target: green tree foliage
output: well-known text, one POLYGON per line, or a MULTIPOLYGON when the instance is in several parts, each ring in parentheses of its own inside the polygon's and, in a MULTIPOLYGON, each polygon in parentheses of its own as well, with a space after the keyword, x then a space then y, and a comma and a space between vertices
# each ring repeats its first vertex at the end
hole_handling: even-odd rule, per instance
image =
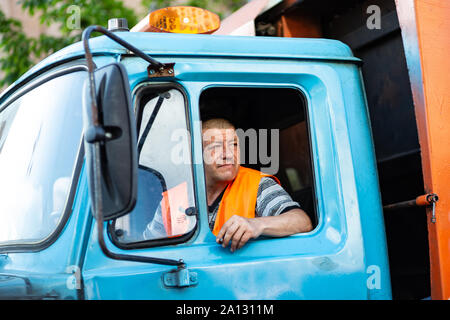
POLYGON ((138 20, 133 10, 125 7, 121 0, 17 0, 24 10, 33 16, 37 13, 40 17, 40 23, 46 25, 59 25, 60 35, 56 37, 44 34, 36 38, 28 37, 24 32, 20 21, 6 17, 0 9, 0 68, 5 75, 0 81, 0 87, 12 83, 40 59, 64 47, 81 39, 82 30, 88 26, 94 24, 106 26, 109 18, 114 17, 125 17, 133 26, 138 20))
POLYGON ((13 82, 31 66, 32 62, 30 56, 32 46, 33 47, 37 47, 36 42, 28 39, 22 31, 22 26, 20 22, 14 19, 8 19, 0 10, 0 32, 1 36, 0 49, 3 51, 0 57, 0 65, 5 74, 4 78, 0 80, 0 87, 13 82))
MULTIPOLYGON (((88 25, 99 25, 106 26, 109 18, 116 17, 127 18, 130 27, 135 25, 139 20, 135 12, 124 5, 122 0, 16 0, 21 6, 23 10, 33 16, 37 14, 40 18, 40 23, 48 26, 56 24, 59 28, 60 36, 54 36, 43 34, 36 38, 29 37, 24 33, 21 22, 15 19, 7 18, 0 9, 0 68, 4 75, 0 82, 0 87, 11 84, 39 60, 64 47, 81 39, 82 32, 88 25)), ((246 3, 248 0, 141 0, 143 7, 150 11, 173 5, 184 5, 195 6, 210 10, 216 13, 222 18, 230 14, 246 3)))

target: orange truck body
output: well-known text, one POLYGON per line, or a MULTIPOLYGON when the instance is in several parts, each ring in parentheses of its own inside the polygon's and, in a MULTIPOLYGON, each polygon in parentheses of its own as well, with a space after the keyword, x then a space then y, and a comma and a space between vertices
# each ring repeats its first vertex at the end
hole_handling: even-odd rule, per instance
POLYGON ((435 205, 435 222, 431 221, 433 207, 427 207, 430 257, 431 289, 431 295, 433 299, 450 299, 450 149, 448 144, 450 136, 450 62, 448 56, 450 49, 450 2, 435 0, 396 0, 397 10, 401 27, 410 77, 421 151, 422 165, 425 191, 437 194, 439 198, 435 205))

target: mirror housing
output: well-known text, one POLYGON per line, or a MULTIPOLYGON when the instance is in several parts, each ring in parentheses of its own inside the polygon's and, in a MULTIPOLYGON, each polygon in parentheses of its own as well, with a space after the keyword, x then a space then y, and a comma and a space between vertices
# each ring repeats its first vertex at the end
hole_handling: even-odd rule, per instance
POLYGON ((90 107, 92 103, 92 84, 87 80, 84 89, 85 103, 85 141, 84 141, 90 193, 95 215, 102 214, 101 220, 109 220, 123 216, 135 207, 137 195, 137 165, 136 128, 134 115, 131 106, 130 88, 126 71, 120 63, 114 63, 93 71, 95 87, 95 94, 98 113, 97 118, 97 124, 90 120, 95 118, 90 107), (95 180, 96 170, 100 175, 100 184, 101 192, 96 191, 95 180), (95 206, 97 197, 101 197, 102 209, 98 210, 95 206), (95 143, 99 143, 99 151, 95 151, 95 143))

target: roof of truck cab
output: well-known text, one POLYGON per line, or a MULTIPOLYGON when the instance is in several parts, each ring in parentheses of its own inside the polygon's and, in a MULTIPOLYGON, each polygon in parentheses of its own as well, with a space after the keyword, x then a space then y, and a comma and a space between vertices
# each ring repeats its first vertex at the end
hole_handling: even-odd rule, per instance
MULTIPOLYGON (((152 56, 200 56, 223 57, 227 56, 257 58, 319 59, 332 60, 361 61, 354 57, 350 48, 340 41, 328 39, 296 38, 230 36, 216 35, 200 35, 157 33, 149 33, 121 32, 116 34, 129 43, 152 56)), ((125 54, 127 49, 105 36, 90 39, 90 48, 93 53, 100 54, 125 54)), ((79 42, 61 50, 39 63, 36 68, 50 64, 62 59, 66 59, 72 56, 84 55, 83 43, 79 42)))
MULTIPOLYGON (((358 58, 354 57, 350 48, 340 41, 328 39, 296 38, 259 37, 213 35, 201 35, 137 32, 120 32, 116 35, 153 57, 169 56, 176 57, 230 57, 253 58, 333 60, 335 61, 360 62, 358 58)), ((21 82, 38 70, 46 68, 53 64, 85 56, 82 42, 77 42, 51 55, 32 68, 16 81, 10 88, 21 82)), ((90 39, 90 49, 94 55, 111 55, 126 54, 127 50, 106 36, 101 36, 90 39)), ((8 91, 8 88, 2 95, 8 91)))

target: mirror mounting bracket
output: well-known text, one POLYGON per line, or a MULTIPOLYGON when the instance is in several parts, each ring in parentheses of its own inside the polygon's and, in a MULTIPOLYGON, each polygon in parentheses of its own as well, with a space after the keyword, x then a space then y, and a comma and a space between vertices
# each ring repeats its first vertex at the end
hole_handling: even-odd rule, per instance
POLYGON ((175 63, 166 63, 168 64, 163 64, 163 66, 158 68, 158 67, 152 64, 149 65, 147 69, 149 78, 170 77, 175 77, 174 68, 175 63))
POLYGON ((85 135, 85 139, 88 143, 92 143, 104 141, 109 137, 107 136, 111 136, 109 133, 105 132, 104 128, 100 126, 91 126, 86 130, 85 135))
POLYGON ((181 288, 198 285, 198 276, 196 272, 191 272, 183 265, 177 267, 177 269, 167 272, 163 274, 163 282, 165 286, 169 288, 173 287, 177 288, 181 288))

